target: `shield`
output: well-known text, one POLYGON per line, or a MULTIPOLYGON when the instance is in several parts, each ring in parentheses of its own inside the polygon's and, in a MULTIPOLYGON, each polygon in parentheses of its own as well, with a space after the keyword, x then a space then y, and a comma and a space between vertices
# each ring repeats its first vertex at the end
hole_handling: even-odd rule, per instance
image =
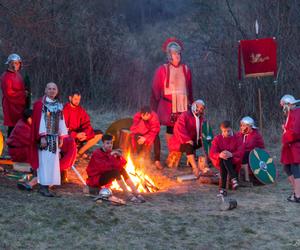
POLYGON ((273 160, 265 150, 257 148, 255 148, 250 152, 249 157, 249 164, 252 171, 257 179, 264 184, 271 184, 275 182, 276 176, 276 169, 273 160))
POLYGON ((114 122, 109 126, 105 133, 114 136, 114 148, 118 148, 119 146, 120 135, 120 131, 123 129, 130 129, 131 126, 133 122, 133 119, 131 118, 123 118, 125 119, 121 119, 114 122))
POLYGON ((205 151, 206 154, 208 155, 211 145, 211 143, 213 139, 213 133, 212 128, 209 123, 208 121, 205 121, 202 126, 202 139, 203 147, 205 151))

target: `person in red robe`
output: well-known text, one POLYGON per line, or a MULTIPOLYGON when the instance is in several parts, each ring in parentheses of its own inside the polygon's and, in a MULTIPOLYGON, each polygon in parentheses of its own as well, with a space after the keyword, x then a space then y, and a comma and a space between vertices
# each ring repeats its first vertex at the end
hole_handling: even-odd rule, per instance
POLYGON ((19 120, 14 128, 11 133, 6 142, 8 146, 8 152, 14 162, 17 162, 30 163, 30 150, 31 142, 30 138, 31 138, 32 110, 25 110, 23 116, 23 118, 19 120))
POLYGON ((200 173, 200 170, 195 158, 195 153, 196 149, 202 147, 201 137, 202 133, 202 126, 204 118, 205 103, 200 99, 193 102, 190 110, 182 113, 177 120, 174 127, 174 134, 170 139, 168 143, 169 151, 172 152, 179 152, 186 153, 189 164, 191 164, 193 172, 196 177, 199 177, 200 173))
POLYGON ((80 105, 81 95, 79 91, 74 91, 69 97, 69 103, 65 104, 63 111, 64 116, 69 135, 71 135, 75 140, 78 146, 79 146, 78 155, 84 158, 87 158, 86 151, 97 143, 98 143, 101 138, 103 134, 101 130, 94 130, 91 125, 90 118, 85 109, 80 105))
MULTIPOLYGON (((130 127, 132 143, 132 147, 134 152, 142 151, 148 157, 156 137, 158 137, 160 129, 160 125, 158 117, 156 113, 148 106, 143 106, 141 110, 134 115, 133 119, 133 123, 131 127, 130 127)), ((160 149, 154 146, 154 157, 155 165, 158 169, 162 169, 160 164, 156 163, 160 161, 160 149)))
POLYGON ((256 148, 260 148, 263 149, 265 148, 264 141, 262 136, 259 132, 257 127, 255 125, 254 121, 251 117, 247 116, 246 116, 241 119, 240 124, 240 131, 238 132, 238 136, 239 136, 243 143, 244 150, 244 154, 242 162, 242 169, 244 170, 245 174, 245 181, 250 181, 251 179, 251 182, 260 183, 255 177, 251 170, 249 166, 249 155, 252 150, 256 148))
POLYGON ((211 160, 214 166, 220 171, 219 185, 220 191, 219 189, 220 195, 227 196, 226 186, 227 178, 228 174, 232 183, 232 188, 235 189, 239 186, 237 178, 237 172, 239 171, 242 160, 243 154, 243 148, 242 143, 239 137, 235 134, 233 132, 230 121, 223 121, 220 126, 221 134, 218 135, 213 139, 209 154, 211 160))
POLYGON ((284 169, 288 176, 288 179, 293 189, 293 193, 287 198, 288 201, 293 202, 300 203, 300 107, 296 105, 300 105, 300 100, 296 100, 293 95, 284 95, 281 99, 280 103, 286 116, 286 121, 283 127, 282 141, 281 158, 281 162, 284 166, 284 169))
POLYGON ((103 144, 101 148, 95 150, 92 155, 91 159, 86 169, 88 177, 86 182, 89 187, 93 188, 97 188, 102 186, 109 185, 112 181, 116 180, 119 185, 122 189, 127 195, 129 201, 137 203, 145 202, 145 200, 139 193, 124 168, 127 162, 123 157, 121 152, 118 150, 112 150, 113 144, 113 136, 106 134, 102 138, 103 144), (127 188, 126 183, 132 191, 130 192, 127 188))
POLYGON ((22 60, 20 56, 16 54, 12 54, 8 56, 6 63, 8 65, 8 69, 2 74, 1 79, 2 99, 3 117, 5 126, 8 126, 7 135, 8 138, 10 134, 17 122, 23 117, 23 113, 25 109, 26 105, 26 92, 24 82, 22 77, 19 72, 22 64, 22 60))
MULTIPOLYGON (((191 71, 187 65, 182 63, 181 58, 181 53, 183 49, 183 43, 179 40, 175 38, 168 38, 163 45, 163 50, 167 55, 168 63, 159 66, 154 75, 152 86, 152 90, 150 102, 151 102, 151 109, 158 114, 161 125, 166 126, 166 140, 167 144, 171 136, 172 136, 175 123, 180 114, 188 110, 188 105, 191 105, 193 101, 192 82, 191 71)), ((155 142, 156 146, 154 147, 160 148, 160 141, 158 136, 155 142)))

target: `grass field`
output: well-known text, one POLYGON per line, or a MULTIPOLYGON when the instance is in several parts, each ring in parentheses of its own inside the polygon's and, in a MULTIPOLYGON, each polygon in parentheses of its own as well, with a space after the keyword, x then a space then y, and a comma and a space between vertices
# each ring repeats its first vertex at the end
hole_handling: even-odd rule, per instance
MULTIPOLYGON (((228 193, 239 202, 237 209, 229 211, 219 211, 220 200, 216 197, 218 187, 213 185, 205 185, 196 181, 181 184, 176 181, 176 176, 188 172, 187 168, 176 170, 165 169, 161 171, 155 170, 150 164, 145 170, 155 181, 160 188, 159 192, 144 195, 148 202, 138 205, 130 204, 121 207, 113 206, 107 203, 98 204, 82 194, 82 186, 74 174, 70 172, 71 183, 55 189, 61 198, 44 198, 36 192, 24 192, 16 189, 16 182, 0 176, 0 249, 300 249, 300 233, 299 204, 287 203, 286 198, 290 193, 290 188, 278 162, 279 151, 278 147, 269 150, 274 157, 279 173, 277 184, 266 186, 258 186, 251 188, 242 188, 235 192, 228 193)), ((104 117, 94 125, 104 129, 110 122, 119 117, 110 115, 104 117)), ((83 175, 88 161, 81 160, 77 167, 83 175)))

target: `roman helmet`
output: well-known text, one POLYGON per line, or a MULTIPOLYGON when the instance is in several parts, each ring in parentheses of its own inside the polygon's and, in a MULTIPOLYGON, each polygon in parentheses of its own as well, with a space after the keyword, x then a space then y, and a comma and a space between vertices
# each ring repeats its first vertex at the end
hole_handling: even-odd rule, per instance
POLYGON ((191 110, 194 115, 199 116, 203 114, 205 108, 205 104, 203 100, 199 99, 195 101, 194 101, 191 106, 191 110))
POLYGON ((240 122, 240 125, 244 125, 243 127, 241 126, 241 131, 243 134, 247 134, 249 132, 250 128, 254 129, 258 129, 257 128, 255 125, 254 119, 249 116, 246 116, 242 118, 240 122))
POLYGON ((99 192, 99 196, 101 196, 103 198, 108 198, 112 196, 112 192, 111 189, 107 188, 101 188, 101 190, 99 192))
POLYGON ((163 44, 162 49, 167 55, 169 62, 171 59, 171 52, 172 50, 175 51, 180 54, 183 49, 183 42, 178 39, 174 37, 170 37, 172 38, 168 38, 163 44))
POLYGON ((7 64, 8 64, 12 61, 17 61, 22 62, 22 61, 21 57, 17 54, 13 53, 14 54, 10 54, 8 57, 6 62, 4 63, 7 64))
POLYGON ((300 102, 300 100, 296 100, 294 96, 287 94, 283 96, 280 101, 280 105, 282 106, 284 114, 285 113, 286 113, 291 109, 291 105, 295 104, 299 102, 300 102))

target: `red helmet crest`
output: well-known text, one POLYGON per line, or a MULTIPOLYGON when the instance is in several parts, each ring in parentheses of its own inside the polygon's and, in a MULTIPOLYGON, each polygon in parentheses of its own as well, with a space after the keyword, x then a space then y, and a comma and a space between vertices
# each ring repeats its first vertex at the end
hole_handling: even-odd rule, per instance
POLYGON ((183 44, 183 42, 178 39, 174 37, 173 37, 166 39, 167 40, 163 43, 162 47, 162 50, 165 52, 167 52, 167 49, 170 44, 173 43, 177 44, 181 49, 182 50, 184 49, 183 44))

